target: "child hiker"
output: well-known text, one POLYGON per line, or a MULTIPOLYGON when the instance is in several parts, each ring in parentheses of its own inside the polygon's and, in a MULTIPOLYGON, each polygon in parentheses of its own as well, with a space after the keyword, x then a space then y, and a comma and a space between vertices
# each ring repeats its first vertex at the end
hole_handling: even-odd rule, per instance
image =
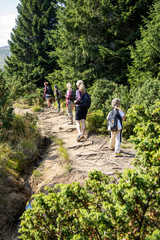
POLYGON ((123 156, 121 152, 120 154, 120 149, 122 137, 122 121, 126 120, 125 119, 125 115, 124 113, 120 108, 120 99, 116 98, 112 100, 112 106, 113 108, 109 113, 107 117, 108 123, 108 129, 111 133, 111 137, 109 147, 110 149, 115 151, 115 157, 123 156))

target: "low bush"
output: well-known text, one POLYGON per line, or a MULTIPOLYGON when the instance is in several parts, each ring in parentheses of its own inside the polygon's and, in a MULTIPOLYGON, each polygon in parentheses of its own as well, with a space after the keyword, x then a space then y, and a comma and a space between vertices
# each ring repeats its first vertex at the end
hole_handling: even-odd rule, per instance
POLYGON ((91 133, 93 132, 98 134, 99 133, 106 133, 108 132, 107 127, 107 120, 105 118, 104 114, 102 110, 95 110, 93 111, 88 113, 87 115, 86 124, 88 132, 91 133))

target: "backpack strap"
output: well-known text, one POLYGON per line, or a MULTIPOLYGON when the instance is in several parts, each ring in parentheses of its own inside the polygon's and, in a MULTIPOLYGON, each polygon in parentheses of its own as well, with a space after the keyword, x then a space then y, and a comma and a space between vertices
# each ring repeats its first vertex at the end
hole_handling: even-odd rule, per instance
POLYGON ((120 121, 122 127, 122 118, 120 114, 118 109, 116 109, 117 114, 119 121, 120 119, 120 121))

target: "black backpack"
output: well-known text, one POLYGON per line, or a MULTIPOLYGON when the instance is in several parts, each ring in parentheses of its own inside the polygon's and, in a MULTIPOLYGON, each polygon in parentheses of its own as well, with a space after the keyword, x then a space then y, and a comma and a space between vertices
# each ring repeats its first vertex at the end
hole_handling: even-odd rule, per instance
POLYGON ((63 94, 61 90, 58 90, 57 98, 60 99, 62 99, 62 96, 63 94))
POLYGON ((53 91, 51 86, 47 86, 47 89, 46 94, 53 95, 53 91))
POLYGON ((76 91, 74 90, 72 90, 71 96, 70 100, 74 103, 74 102, 76 98, 76 91))
POLYGON ((119 119, 122 127, 122 117, 121 117, 118 109, 114 110, 115 109, 112 109, 109 114, 108 119, 108 125, 111 131, 118 131, 118 121, 119 119))
POLYGON ((81 100, 81 101, 79 105, 84 108, 87 109, 89 109, 91 104, 91 97, 90 96, 87 92, 83 94, 81 100))

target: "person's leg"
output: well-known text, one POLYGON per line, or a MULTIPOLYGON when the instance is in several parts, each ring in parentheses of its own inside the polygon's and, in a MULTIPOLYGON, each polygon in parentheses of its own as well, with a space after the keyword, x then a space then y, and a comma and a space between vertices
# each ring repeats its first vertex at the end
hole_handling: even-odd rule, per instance
POLYGON ((111 132, 111 135, 109 147, 110 149, 114 149, 115 145, 116 133, 117 132, 111 132))
POLYGON ((76 127, 79 135, 81 135, 81 129, 80 120, 76 120, 76 127))
POLYGON ((48 100, 47 105, 49 109, 50 107, 50 98, 48 98, 48 100))
POLYGON ((85 130, 86 128, 85 123, 85 119, 83 119, 81 120, 82 126, 82 134, 84 137, 85 130))
POLYGON ((60 112, 60 99, 57 99, 57 111, 60 112))
POLYGON ((73 124, 73 119, 72 108, 72 104, 70 103, 68 103, 68 116, 70 120, 70 123, 73 124))
POLYGON ((46 97, 47 105, 47 109, 49 106, 49 99, 50 98, 46 97))
POLYGON ((120 153, 121 141, 121 131, 119 131, 118 133, 117 131, 116 138, 115 151, 115 157, 123 157, 123 155, 124 154, 120 153))
POLYGON ((115 149, 115 153, 119 153, 120 151, 121 142, 120 139, 120 132, 117 132, 116 135, 116 140, 115 149))

